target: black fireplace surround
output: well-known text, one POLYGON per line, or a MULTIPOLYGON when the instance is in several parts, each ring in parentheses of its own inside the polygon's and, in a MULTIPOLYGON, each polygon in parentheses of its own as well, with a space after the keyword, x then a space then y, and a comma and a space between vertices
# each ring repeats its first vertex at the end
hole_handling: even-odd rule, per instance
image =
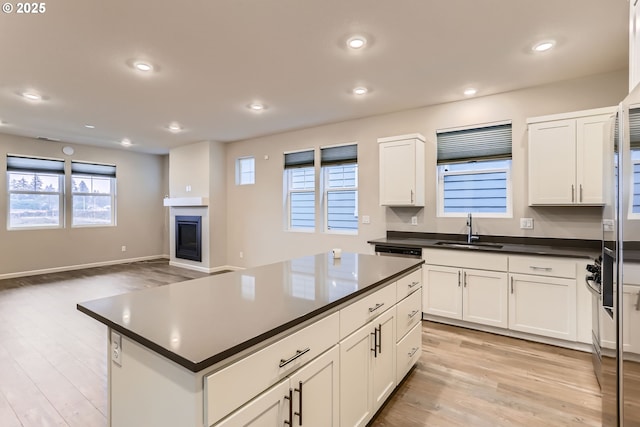
POLYGON ((201 262, 202 261, 201 246, 201 216, 175 216, 175 257, 177 258, 201 262))

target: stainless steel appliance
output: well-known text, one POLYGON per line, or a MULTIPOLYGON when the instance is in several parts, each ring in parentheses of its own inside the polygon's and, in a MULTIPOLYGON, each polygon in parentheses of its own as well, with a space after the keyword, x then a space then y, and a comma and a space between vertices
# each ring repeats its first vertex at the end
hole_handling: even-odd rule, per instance
POLYGON ((585 283, 592 296, 591 306, 592 310, 592 360, 594 371, 598 382, 602 387, 602 361, 600 341, 600 308, 602 304, 601 281, 601 261, 602 257, 598 257, 593 264, 588 264, 586 268, 588 272, 585 278, 585 283))
POLYGON ((375 251, 376 255, 388 256, 403 257, 422 259, 422 248, 411 247, 398 245, 389 245, 375 244, 375 251))
POLYGON ((640 179, 640 89, 636 89, 620 104, 616 118, 612 123, 609 141, 611 146, 604 155, 609 183, 606 187, 610 194, 603 209, 602 302, 600 313, 600 342, 602 361, 602 426, 640 426, 640 314, 640 292, 639 281, 631 275, 631 270, 637 270, 640 264, 640 179))

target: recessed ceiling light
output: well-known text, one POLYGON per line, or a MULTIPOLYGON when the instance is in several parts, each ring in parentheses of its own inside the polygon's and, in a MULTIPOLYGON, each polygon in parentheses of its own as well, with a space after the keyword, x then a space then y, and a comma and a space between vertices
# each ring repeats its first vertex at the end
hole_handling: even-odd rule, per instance
POLYGON ((130 147, 132 144, 131 140, 127 138, 123 138, 121 141, 121 145, 125 147, 130 147))
POLYGON ((369 90, 365 87, 357 87, 352 90, 353 94, 358 95, 363 95, 367 94, 369 90))
POLYGON ((26 91, 21 94, 24 98, 25 98, 31 101, 40 101, 42 100, 42 96, 39 94, 35 92, 30 91, 26 91))
POLYGON ((362 36, 353 36, 347 40, 347 46, 353 49, 359 49, 365 46, 367 42, 366 38, 362 36))
POLYGON ((141 61, 137 61, 133 63, 133 65, 136 69, 140 71, 145 72, 153 71, 154 68, 153 65, 147 62, 141 61))
POLYGON ((536 43, 532 48, 532 50, 536 52, 543 52, 549 50, 555 46, 555 41, 553 40, 546 40, 536 43))
POLYGON ((478 91, 474 88, 468 88, 464 90, 464 95, 467 96, 472 96, 476 94, 477 92, 478 91))
POLYGON ((258 112, 266 109, 266 105, 263 104, 258 102, 255 102, 250 104, 249 103, 248 107, 250 110, 258 112))
POLYGON ((168 130, 174 133, 177 133, 181 131, 182 130, 182 126, 178 123, 177 122, 173 122, 168 125, 168 130))
POLYGON ((85 124, 84 127, 89 129, 93 129, 96 127, 93 125, 89 124, 85 124))

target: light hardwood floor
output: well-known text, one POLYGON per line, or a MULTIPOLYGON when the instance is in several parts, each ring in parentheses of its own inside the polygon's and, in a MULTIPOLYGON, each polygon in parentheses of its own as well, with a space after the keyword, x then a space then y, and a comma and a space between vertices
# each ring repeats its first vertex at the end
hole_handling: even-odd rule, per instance
MULTIPOLYGON (((0 281, 0 426, 62 426, 103 427, 107 424, 106 327, 76 310, 78 302, 201 277, 205 274, 168 266, 166 259, 0 281)), ((580 425, 599 426, 600 397, 588 354, 423 321, 423 354, 418 364, 373 422, 372 426, 567 426, 580 425)))

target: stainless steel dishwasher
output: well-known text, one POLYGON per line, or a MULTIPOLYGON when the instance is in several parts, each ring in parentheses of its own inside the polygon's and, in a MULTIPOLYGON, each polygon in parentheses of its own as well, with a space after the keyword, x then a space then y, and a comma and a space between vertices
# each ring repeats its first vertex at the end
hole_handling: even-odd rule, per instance
POLYGON ((376 255, 383 256, 387 256, 400 257, 422 259, 422 248, 410 247, 403 246, 397 245, 393 245, 375 244, 375 251, 376 255))

